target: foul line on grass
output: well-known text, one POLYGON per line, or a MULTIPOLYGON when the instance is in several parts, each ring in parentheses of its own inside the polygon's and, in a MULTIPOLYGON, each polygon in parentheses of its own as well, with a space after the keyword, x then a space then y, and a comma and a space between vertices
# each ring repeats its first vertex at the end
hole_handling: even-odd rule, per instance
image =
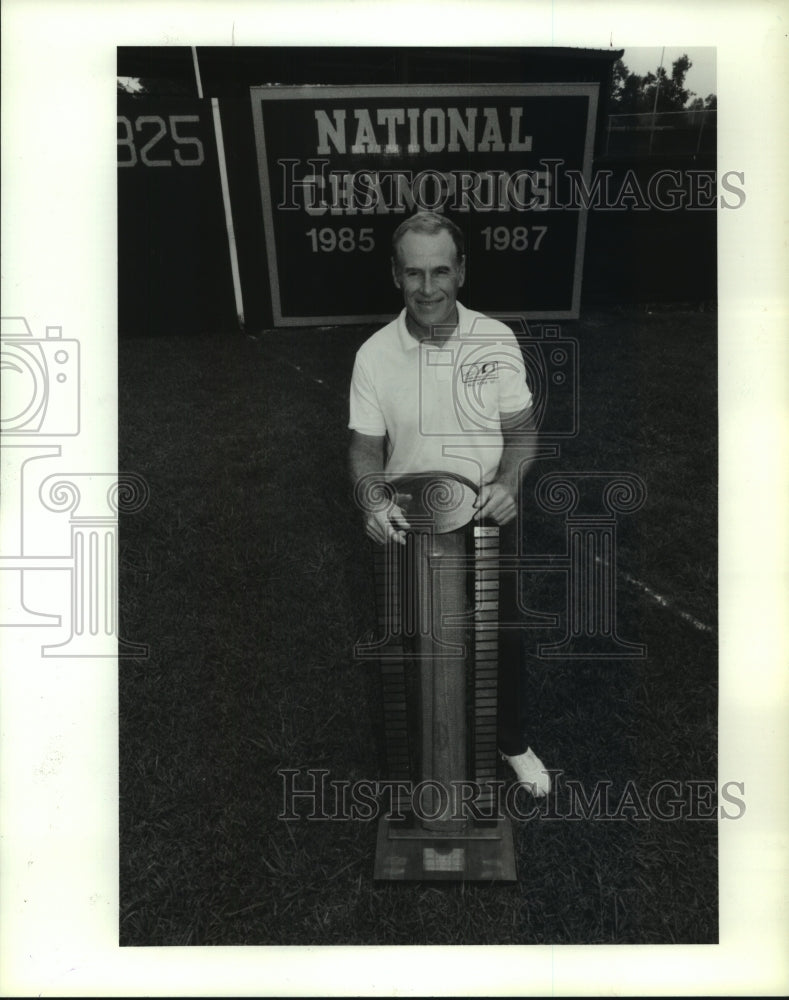
POLYGON ((696 629, 714 635, 715 629, 696 618, 688 612, 676 607, 671 601, 654 591, 641 581, 638 580, 627 573, 623 573, 623 578, 629 583, 650 597, 662 606, 673 612, 696 629))
MULTIPOLYGON (((714 634, 715 629, 696 618, 688 612, 676 607, 672 601, 655 591, 645 583, 626 572, 620 571, 619 575, 629 584, 642 592, 658 604, 677 615, 696 629, 703 632, 714 634)), ((595 555, 595 562, 609 565, 606 561, 595 555)))
MULTIPOLYGON (((336 398, 345 400, 347 397, 333 388, 324 380, 309 374, 300 366, 286 358, 272 352, 277 361, 282 363, 290 367, 298 372, 305 378, 321 386, 336 398)), ((260 344, 260 339, 257 335, 247 334, 248 339, 260 344)))
MULTIPOLYGON (((619 571, 619 575, 629 584, 650 598, 656 603, 672 612, 699 631, 711 634, 715 632, 714 628, 701 621, 688 612, 676 607, 672 601, 654 590, 649 585, 626 572, 619 571)), ((307 373, 299 365, 279 355, 278 360, 300 373, 303 377, 320 385, 338 398, 345 398, 342 394, 333 389, 323 380, 307 373)), ((595 562, 608 566, 609 564, 599 556, 595 556, 595 562)), ((257 337, 250 335, 250 339, 257 341, 257 337)))

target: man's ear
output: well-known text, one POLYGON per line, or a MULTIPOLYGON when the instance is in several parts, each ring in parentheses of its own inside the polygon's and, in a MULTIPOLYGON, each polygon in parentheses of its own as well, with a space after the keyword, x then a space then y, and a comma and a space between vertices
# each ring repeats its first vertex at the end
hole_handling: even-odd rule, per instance
POLYGON ((398 272, 397 262, 394 257, 391 260, 392 277, 396 288, 400 289, 401 287, 400 280, 398 272))
POLYGON ((460 259, 458 271, 458 286, 461 287, 463 286, 465 279, 465 270, 466 260, 465 255, 462 255, 460 259))

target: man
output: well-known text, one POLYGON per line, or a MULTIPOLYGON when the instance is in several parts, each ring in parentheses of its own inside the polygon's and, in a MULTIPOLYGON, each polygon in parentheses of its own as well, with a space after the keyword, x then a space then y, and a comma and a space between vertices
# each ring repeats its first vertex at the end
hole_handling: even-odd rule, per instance
MULTIPOLYGON (((534 455, 534 438, 522 432, 529 427, 531 395, 526 382, 522 356, 512 332, 503 324, 465 308, 456 299, 465 279, 464 239, 461 230, 443 215, 420 211, 399 225, 392 238, 392 273, 395 286, 403 292, 404 308, 396 319, 369 338, 357 352, 350 392, 350 469, 355 483, 380 476, 382 483, 400 474, 439 471, 461 475, 478 485, 475 519, 487 518, 504 527, 516 519, 520 482, 534 455)), ((499 692, 499 747, 519 779, 537 797, 550 791, 550 777, 529 744, 523 718, 528 709, 517 633, 501 654, 499 692)), ((365 513, 366 532, 375 542, 404 544, 409 524, 400 505, 365 513)))

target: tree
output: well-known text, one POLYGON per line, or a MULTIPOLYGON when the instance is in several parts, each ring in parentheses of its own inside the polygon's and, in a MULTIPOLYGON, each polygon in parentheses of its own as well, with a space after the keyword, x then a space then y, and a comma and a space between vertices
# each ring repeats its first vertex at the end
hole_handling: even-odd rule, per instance
POLYGON ((698 105, 696 95, 685 87, 685 79, 693 63, 686 53, 672 63, 670 76, 664 67, 660 67, 656 73, 648 73, 644 76, 632 73, 621 59, 614 64, 608 112, 616 114, 628 113, 633 114, 657 112, 687 111, 689 98, 696 98, 690 108, 714 109, 716 105, 716 95, 708 95, 706 101, 698 105))
POLYGON ((657 93, 657 111, 680 111, 684 109, 689 98, 696 95, 686 89, 684 85, 686 76, 692 64, 686 53, 672 63, 671 77, 667 75, 665 68, 661 66, 653 80, 646 88, 645 95, 650 106, 649 111, 655 106, 655 98, 657 93))
POLYGON ((620 58, 614 65, 613 70, 611 93, 609 103, 609 112, 614 113, 637 113, 642 110, 643 100, 643 90, 646 78, 631 72, 621 58, 620 58))
POLYGON ((687 110, 717 110, 717 98, 715 94, 709 94, 706 99, 695 97, 693 101, 688 106, 687 110))

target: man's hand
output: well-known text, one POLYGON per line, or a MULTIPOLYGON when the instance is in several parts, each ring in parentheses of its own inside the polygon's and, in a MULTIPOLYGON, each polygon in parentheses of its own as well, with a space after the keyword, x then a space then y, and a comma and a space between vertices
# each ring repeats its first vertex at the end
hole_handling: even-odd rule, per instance
POLYGON ((368 513, 365 518, 365 527, 366 533, 372 540, 381 544, 386 544, 391 541, 404 545, 406 541, 405 533, 410 527, 399 504, 408 500, 412 499, 411 495, 403 494, 397 494, 396 503, 387 509, 368 513))
POLYGON ((392 541, 405 545, 405 531, 410 528, 400 504, 412 499, 410 495, 397 493, 392 504, 387 502, 394 490, 387 488, 384 472, 385 435, 368 435, 352 431, 349 455, 351 476, 355 491, 356 501, 363 513, 366 534, 377 543, 386 544, 392 541))
POLYGON ((474 503, 477 510, 474 520, 479 520, 484 517, 494 520, 498 525, 504 525, 513 519, 517 512, 517 507, 515 491, 511 487, 500 481, 495 481, 487 485, 483 485, 474 503))

